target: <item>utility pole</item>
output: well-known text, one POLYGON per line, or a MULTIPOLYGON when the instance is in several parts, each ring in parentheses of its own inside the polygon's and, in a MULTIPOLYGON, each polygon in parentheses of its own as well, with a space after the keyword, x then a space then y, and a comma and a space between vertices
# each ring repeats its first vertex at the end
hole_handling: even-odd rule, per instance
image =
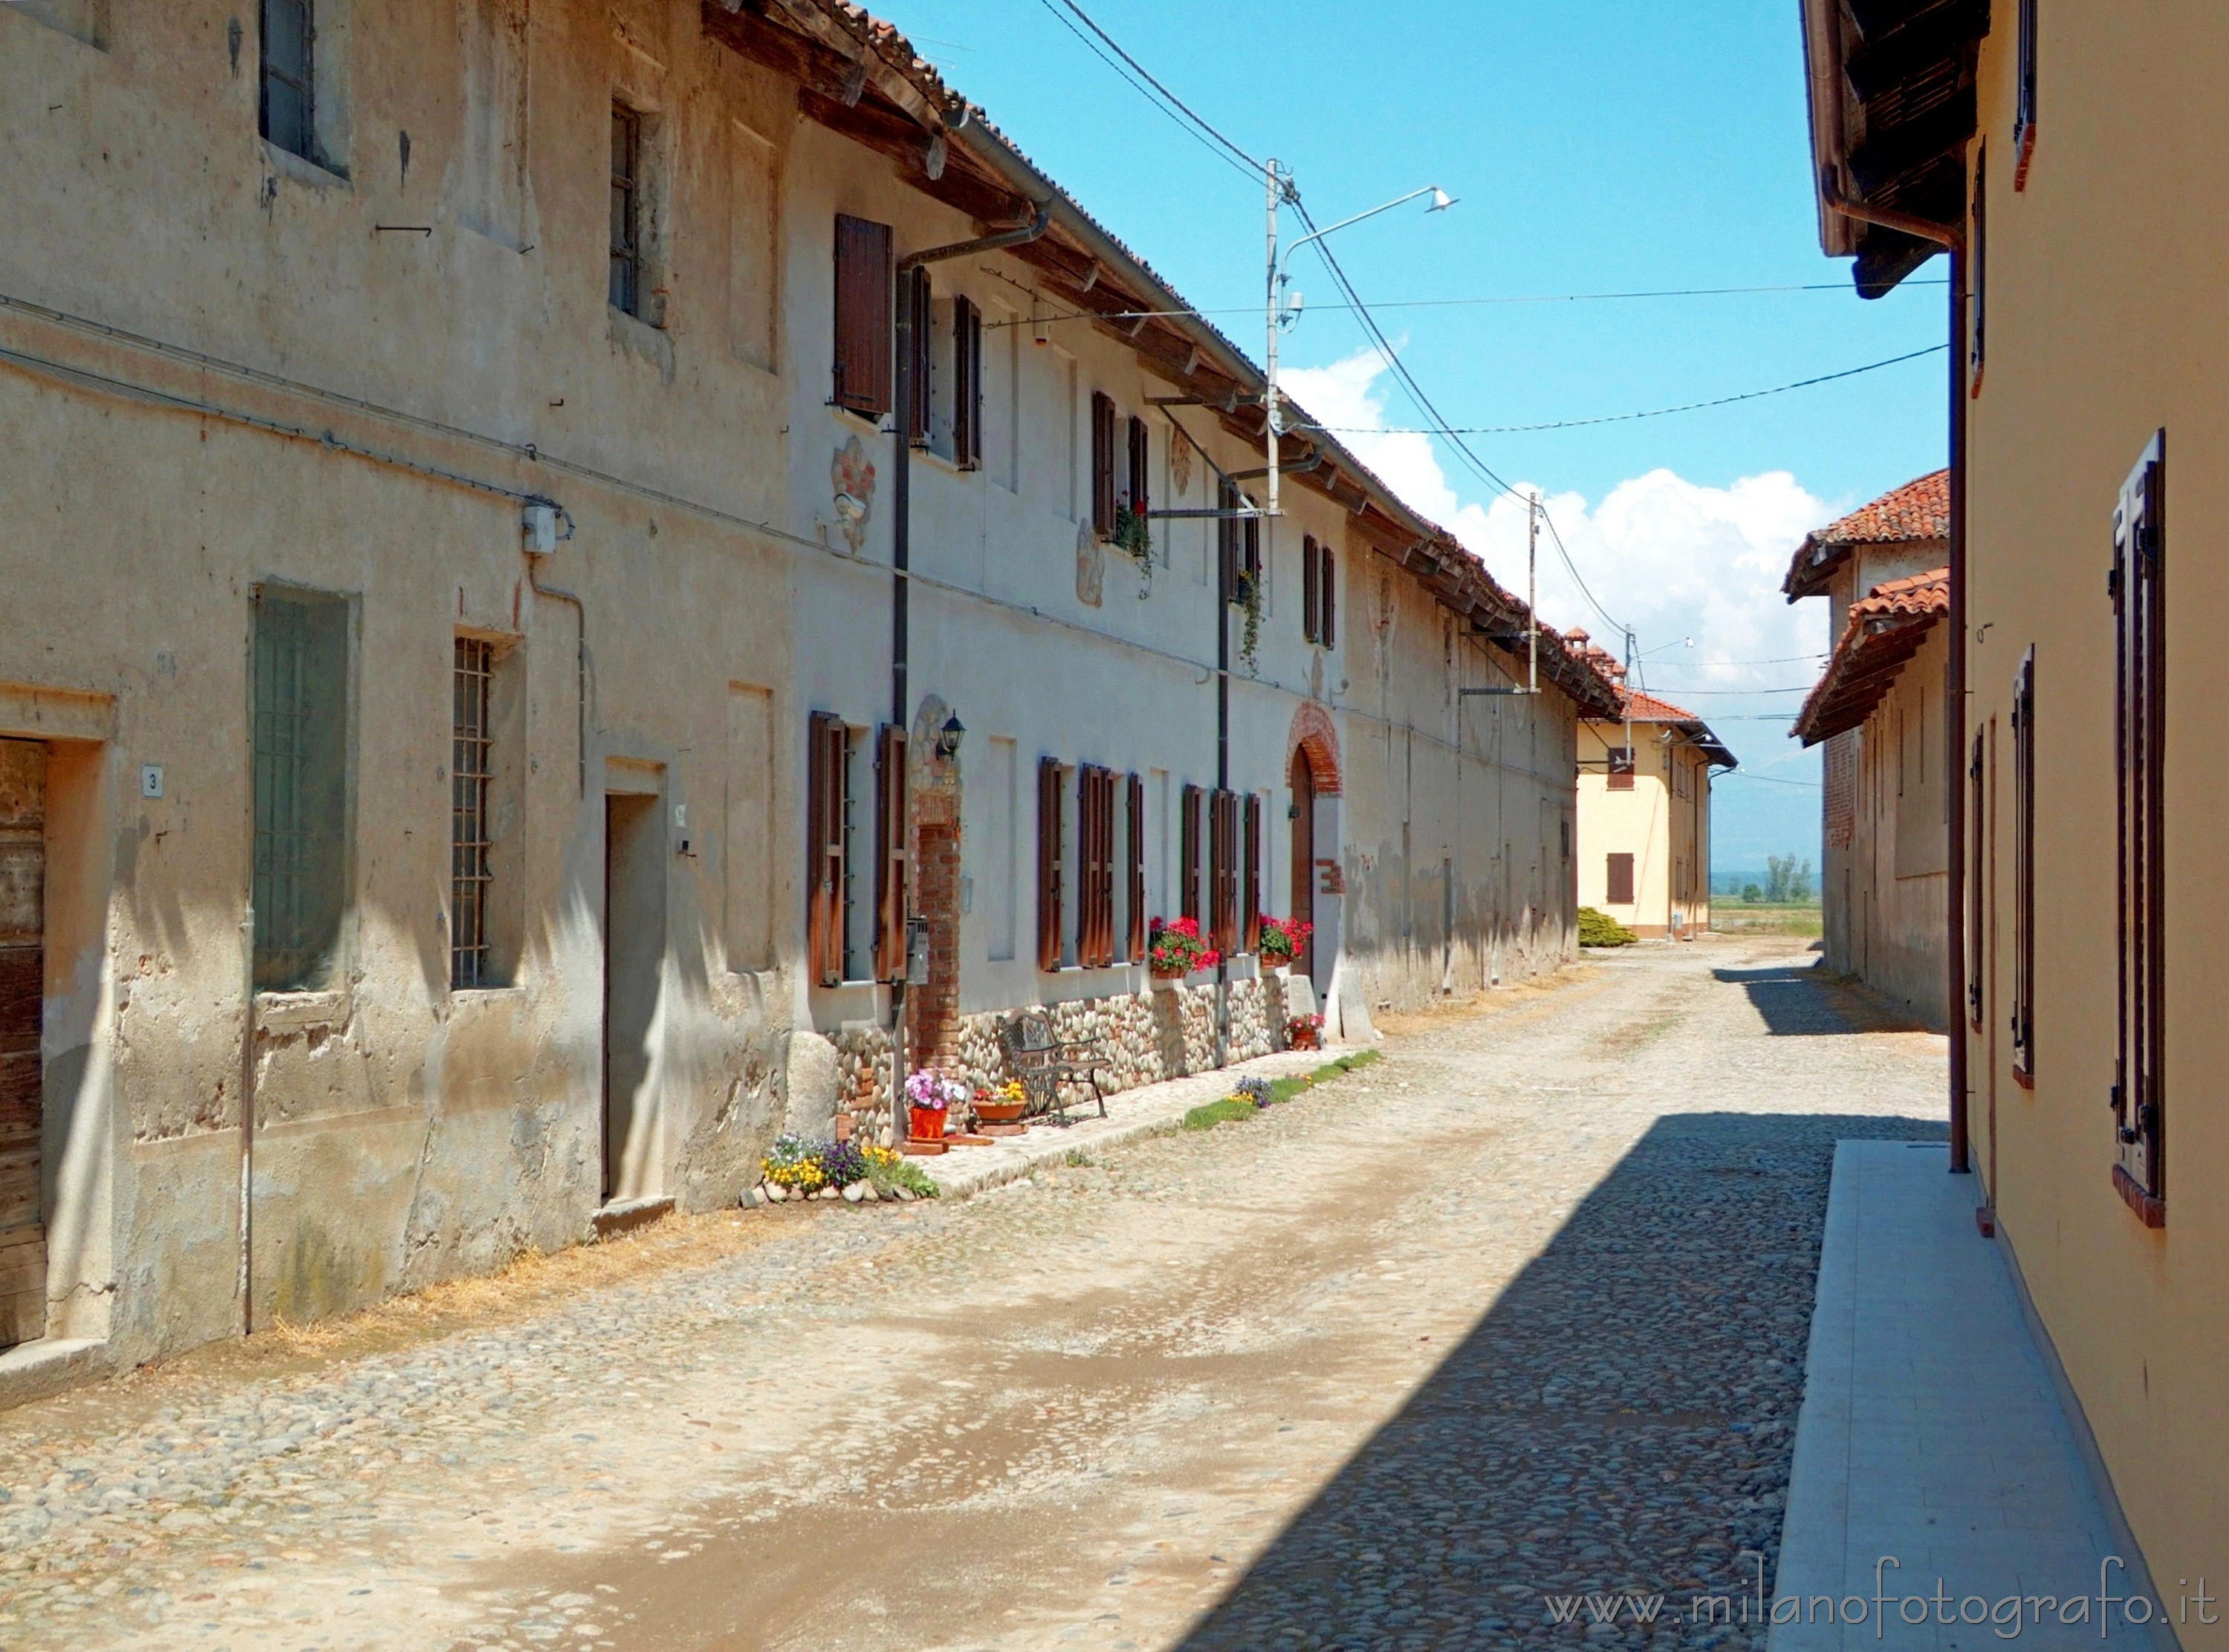
POLYGON ((1279 163, 1273 157, 1266 163, 1266 182, 1265 428, 1264 432, 1268 520, 1262 531, 1266 559, 1269 535, 1280 508, 1280 445, 1281 404, 1278 383, 1278 337, 1280 328, 1278 243, 1281 172, 1279 163))
POLYGON ((1539 496, 1535 490, 1528 495, 1528 573, 1527 593, 1528 624, 1528 694, 1538 695, 1538 618, 1537 599, 1537 549, 1539 513, 1539 496))

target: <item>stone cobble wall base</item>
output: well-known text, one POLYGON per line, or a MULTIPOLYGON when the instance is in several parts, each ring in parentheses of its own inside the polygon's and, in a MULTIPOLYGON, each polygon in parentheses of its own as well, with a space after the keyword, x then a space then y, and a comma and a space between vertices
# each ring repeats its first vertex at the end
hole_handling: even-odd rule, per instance
MULTIPOLYGON (((1100 1070, 1102 1092, 1108 1094, 1215 1069, 1215 989, 1212 984, 1182 984, 1046 1006, 1056 1039, 1096 1045, 1107 1059, 1100 1070)), ((890 1036, 883 1028, 859 1028, 832 1034, 842 1065, 838 1126, 862 1142, 892 1144, 889 1105, 890 1036)), ((1234 1064, 1286 1048, 1287 983, 1279 976, 1230 982, 1228 1060, 1234 1064)), ((999 1037, 999 1028, 1009 1010, 960 1016, 948 1039, 955 1058, 944 1069, 972 1089, 1001 1083, 1007 1078, 999 1037)), ((1070 1090, 1069 1103, 1088 1102, 1089 1092, 1070 1090)))

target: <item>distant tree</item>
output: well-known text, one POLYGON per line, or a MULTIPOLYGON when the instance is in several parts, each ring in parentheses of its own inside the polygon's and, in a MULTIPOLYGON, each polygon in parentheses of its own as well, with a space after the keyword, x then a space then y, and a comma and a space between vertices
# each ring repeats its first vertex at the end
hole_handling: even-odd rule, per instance
POLYGON ((1754 881, 1750 881, 1744 886, 1740 893, 1740 897, 1743 901, 1749 904, 1759 904, 1763 899, 1763 892, 1758 884, 1754 881))
POLYGON ((1765 900, 1771 904, 1786 904, 1791 900, 1791 887, 1796 868, 1796 857, 1791 855, 1770 855, 1767 856, 1767 880, 1765 887, 1765 900))
POLYGON ((1808 858, 1802 861, 1790 880, 1790 900, 1799 903, 1808 902, 1815 896, 1812 864, 1808 858))

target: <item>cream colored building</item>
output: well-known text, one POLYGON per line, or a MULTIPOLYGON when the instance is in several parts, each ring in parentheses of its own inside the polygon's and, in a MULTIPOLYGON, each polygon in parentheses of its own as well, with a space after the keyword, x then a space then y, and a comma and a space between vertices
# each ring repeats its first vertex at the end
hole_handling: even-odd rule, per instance
POLYGON ((1937 471, 1905 484, 1805 538, 1783 585, 1789 602, 1824 597, 1834 652, 1790 732, 1807 745, 1823 744, 1822 898, 1825 962, 1828 969, 1862 980, 1937 1028, 1948 1028, 1945 989, 1949 794, 1944 688, 1949 492, 1947 471, 1937 471))
POLYGON ((272 0, 275 33, 203 0, 0 5, 0 1393, 480 1271, 658 1207, 731 1203, 780 1129, 886 1134, 892 1051, 987 1075, 999 1011, 1047 1004, 1066 1032, 1103 1039, 1124 1085, 1269 1048, 1314 1003, 1339 1037, 1369 1038, 1369 1013, 1555 966, 1574 953, 1569 829, 1578 718, 1610 704, 1609 682, 1558 642, 1543 649, 1544 694, 1481 714, 1459 687, 1507 680, 1525 609, 1327 438, 1287 439, 1281 518, 1262 519, 1262 374, 877 22, 832 1, 272 0), (1224 938, 1225 971, 1156 989, 1140 957, 1149 919, 1194 911, 1224 938), (1294 979, 1258 968, 1251 931, 1262 912, 1310 916, 1316 944, 1294 979), (921 919, 926 977, 897 1004, 921 919))
POLYGON ((2144 1559, 2171 1634, 2188 1648, 2229 1646, 2219 1597, 2229 1492, 2229 1112, 2220 1105, 2212 1038, 2229 1011, 2219 934, 2229 869, 2219 852, 2229 704, 2216 682, 2229 604, 2229 409, 2219 368, 2229 343, 2219 282, 2229 257, 2229 178, 2201 159, 2216 147, 2229 66, 2229 10, 2211 0, 2119 6, 2003 0, 1956 16, 1895 76, 1888 46, 1860 37, 1841 4, 1806 3, 1814 149, 1825 249, 1856 257, 1860 291, 1883 291, 1950 242, 1955 389, 1946 610, 1952 765, 1952 949, 1965 1008, 1953 1045, 1954 1154, 1962 1143, 2144 1559), (2185 1593, 2202 1578, 2218 1601, 2208 1612, 2185 1593), (1941 90, 1923 105, 1905 96, 1917 83, 1941 90))
MULTIPOLYGON (((1737 766, 1735 758, 1700 718, 1652 695, 1620 686, 1621 720, 1588 720, 1579 731, 1578 900, 1648 938, 1691 938, 1710 926, 1711 802, 1713 772, 1737 766)), ((1615 676, 1617 669, 1596 651, 1603 669, 1615 676)), ((1583 647, 1584 632, 1574 632, 1571 640, 1583 647)))

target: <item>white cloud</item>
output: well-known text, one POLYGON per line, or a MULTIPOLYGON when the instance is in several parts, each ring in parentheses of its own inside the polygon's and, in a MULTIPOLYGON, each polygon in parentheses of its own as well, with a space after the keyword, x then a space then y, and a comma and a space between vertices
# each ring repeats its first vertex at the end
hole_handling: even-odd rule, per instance
MULTIPOLYGON (((1815 775, 1778 721, 1753 720, 1757 714, 1795 711, 1801 695, 1750 693, 1811 682, 1827 642, 1823 602, 1787 603, 1779 585, 1802 536, 1838 513, 1783 471, 1743 477, 1726 488, 1704 486, 1661 468, 1622 483, 1593 503, 1577 493, 1543 493, 1544 503, 1589 590, 1614 619, 1635 629, 1636 650, 1645 656, 1636 679, 1710 720, 1749 768, 1815 775)), ((1459 492, 1427 436, 1385 429, 1384 361, 1368 349, 1325 368, 1288 370, 1282 378, 1293 397, 1346 443, 1411 506, 1449 528, 1521 599, 1526 582, 1526 510, 1521 500, 1504 495, 1481 503, 1487 490, 1462 471, 1459 492)), ((1583 627, 1615 655, 1623 641, 1582 592, 1544 528, 1538 553, 1538 604, 1544 624, 1583 627)), ((1511 477, 1520 494, 1531 490, 1524 478, 1511 477)))

